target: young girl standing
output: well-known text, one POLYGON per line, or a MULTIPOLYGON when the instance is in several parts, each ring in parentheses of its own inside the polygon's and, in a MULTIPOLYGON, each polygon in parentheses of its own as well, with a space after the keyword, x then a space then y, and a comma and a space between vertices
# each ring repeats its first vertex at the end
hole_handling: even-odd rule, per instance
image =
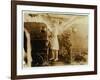
POLYGON ((58 55, 59 47, 58 36, 58 32, 56 27, 54 27, 52 33, 50 41, 51 48, 50 46, 52 56, 50 60, 58 61, 58 55))

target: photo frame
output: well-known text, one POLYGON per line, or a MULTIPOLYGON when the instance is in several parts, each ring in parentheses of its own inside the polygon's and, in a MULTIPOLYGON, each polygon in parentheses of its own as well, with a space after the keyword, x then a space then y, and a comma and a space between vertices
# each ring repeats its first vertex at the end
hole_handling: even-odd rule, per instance
MULTIPOLYGON (((12 80, 19 79, 39 78, 52 77, 71 76, 86 75, 96 75, 97 73, 97 6, 95 5, 85 5, 75 4, 55 3, 42 2, 24 1, 11 1, 11 78, 12 80), (27 63, 28 67, 24 67, 24 59, 23 59, 25 55, 23 55, 23 49, 25 49, 25 44, 29 43, 28 42, 24 44, 25 40, 24 38, 25 31, 29 33, 34 32, 35 28, 36 27, 33 28, 34 25, 38 27, 39 27, 42 25, 41 31, 43 30, 44 33, 45 29, 43 26, 47 26, 47 28, 46 30, 50 28, 53 30, 52 28, 54 28, 51 26, 57 26, 57 27, 52 33, 56 32, 57 29, 59 34, 59 35, 64 33, 64 36, 71 34, 71 36, 74 35, 74 36, 70 38, 72 44, 71 45, 71 50, 69 51, 71 55, 70 54, 68 58, 68 53, 63 51, 67 49, 61 49, 66 47, 62 46, 62 48, 60 44, 60 40, 62 37, 61 35, 60 37, 58 41, 59 41, 59 48, 60 46, 58 53, 61 56, 64 58, 66 59, 63 60, 64 62, 67 58, 67 62, 66 64, 62 64, 61 59, 57 62, 52 62, 54 65, 55 66, 50 66, 53 64, 49 63, 49 66, 44 66, 41 64, 40 66, 40 59, 39 63, 36 62, 36 65, 33 65, 35 63, 28 63, 31 58, 31 57, 28 57, 27 59, 27 63), (83 57, 83 55, 82 51, 83 51, 86 58, 83 57), (66 33, 68 30, 68 32, 66 35, 64 32, 64 29, 66 33), (76 47, 80 49, 81 50, 76 50, 76 47), (64 55, 59 53, 65 53, 64 56, 62 56, 64 55), (78 33, 77 36, 74 34, 78 33), (85 48, 86 48, 84 51, 82 50, 85 48), (65 26, 69 26, 68 28, 65 26), (66 53, 67 56, 65 56, 66 53), (74 47, 72 46, 75 45, 74 47), (37 64, 39 65, 38 67, 37 64), (79 34, 80 32, 80 36, 79 34), (59 62, 60 60, 60 64, 59 62)), ((32 54, 33 45, 31 42, 31 48, 30 46, 26 47, 31 51, 32 60, 33 61, 38 60, 38 56, 36 59, 36 55, 34 60, 33 59, 34 56, 32 54)), ((40 43, 35 45, 34 45, 38 51, 37 47, 38 49, 42 48, 40 46, 44 44, 40 43)), ((68 39, 64 37, 65 38, 61 40, 62 45, 63 43, 68 45, 69 45, 70 42, 66 43, 68 42, 65 43, 64 40, 68 39)), ((28 38, 27 37, 27 41, 31 41, 34 36, 28 38)), ((47 53, 45 58, 42 58, 48 60, 49 60, 47 56, 49 55, 47 53)), ((36 35, 35 33, 32 33, 32 35, 36 35)), ((31 34, 27 34, 25 35, 30 35, 31 36, 31 34)), ((36 50, 33 50, 33 54, 34 52, 36 50)), ((41 35, 40 33, 37 35, 41 35)), ((47 49, 46 47, 46 51, 48 51, 47 49)), ((51 53, 52 51, 50 47, 51 53)), ((68 47, 68 49, 67 51, 70 49, 68 47)), ((36 32, 38 31, 37 29, 36 32)), ((37 38, 36 36, 35 39, 37 38)), ((41 39, 43 38, 42 36, 41 39)))

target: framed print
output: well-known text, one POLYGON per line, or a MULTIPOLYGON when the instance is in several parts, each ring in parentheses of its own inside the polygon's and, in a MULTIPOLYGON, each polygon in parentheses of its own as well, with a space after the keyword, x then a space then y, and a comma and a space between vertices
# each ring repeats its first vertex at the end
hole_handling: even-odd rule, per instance
POLYGON ((11 52, 11 76, 12 80, 19 79, 39 78, 50 77, 70 76, 83 75, 88 75, 97 74, 97 6, 95 5, 89 5, 71 4, 53 3, 41 2, 21 1, 11 1, 11 52))

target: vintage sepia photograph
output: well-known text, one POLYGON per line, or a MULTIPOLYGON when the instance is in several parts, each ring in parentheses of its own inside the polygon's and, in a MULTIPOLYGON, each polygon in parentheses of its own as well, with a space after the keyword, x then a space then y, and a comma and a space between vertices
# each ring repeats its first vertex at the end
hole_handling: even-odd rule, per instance
POLYGON ((13 80, 18 79, 23 79, 40 78, 53 77, 57 77, 83 75, 88 75, 97 74, 97 6, 93 5, 70 4, 58 3, 35 2, 30 1, 12 1, 11 10, 11 16, 12 14, 11 21, 11 77, 13 80))
POLYGON ((88 62, 88 24, 89 26, 88 18, 88 14, 83 15, 79 14, 75 15, 77 14, 65 13, 57 13, 51 12, 53 13, 41 12, 23 11, 23 19, 24 31, 23 39, 24 37, 23 50, 23 67, 29 67, 46 66, 57 66, 74 65, 86 65, 88 62))

